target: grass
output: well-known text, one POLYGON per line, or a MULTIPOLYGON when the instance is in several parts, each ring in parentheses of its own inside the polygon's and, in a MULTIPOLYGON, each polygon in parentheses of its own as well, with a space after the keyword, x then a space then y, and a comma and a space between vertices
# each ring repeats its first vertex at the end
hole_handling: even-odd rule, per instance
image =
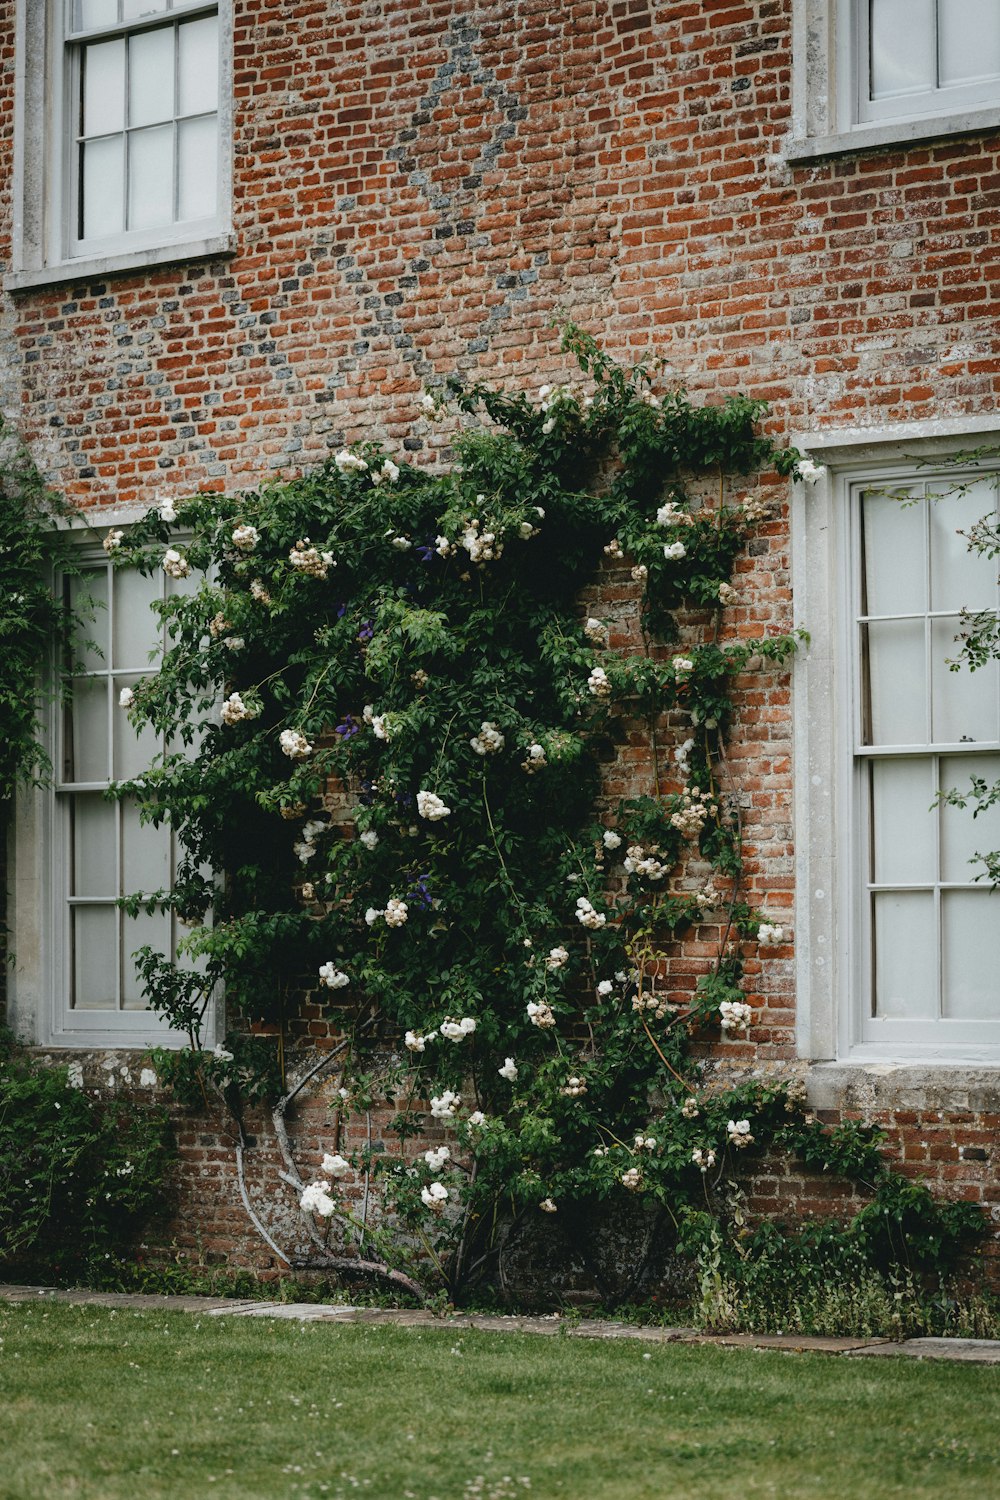
POLYGON ((335 1325, 36 1304, 0 1304, 0 1498, 7 1500, 193 1500, 294 1500, 367 1496, 369 1500, 556 1500, 735 1500, 776 1495, 789 1500, 994 1499, 1000 1495, 1000 1459, 996 1443, 997 1369, 894 1358, 863 1360, 691 1346, 589 1341, 457 1331, 335 1325))

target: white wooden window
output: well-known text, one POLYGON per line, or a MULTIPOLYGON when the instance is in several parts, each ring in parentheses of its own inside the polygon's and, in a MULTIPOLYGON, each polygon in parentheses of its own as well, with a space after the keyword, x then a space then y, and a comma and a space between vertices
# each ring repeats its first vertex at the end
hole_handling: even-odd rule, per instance
POLYGON ((148 726, 138 737, 119 701, 122 692, 151 671, 150 657, 162 643, 162 625, 150 605, 167 592, 188 591, 193 580, 172 581, 161 574, 148 578, 129 570, 114 572, 104 556, 88 558, 79 575, 65 580, 68 602, 75 606, 85 598, 95 601, 88 643, 81 656, 62 715, 57 746, 51 900, 57 1035, 85 1040, 93 1033, 111 1034, 123 1041, 167 1028, 146 1006, 131 954, 145 944, 173 958, 177 942, 176 918, 167 910, 130 917, 117 904, 118 898, 140 891, 151 892, 170 887, 176 852, 170 827, 142 825, 134 801, 110 801, 105 794, 110 783, 138 776, 164 746, 148 726))
POLYGON ((1000 1040, 1000 898, 984 880, 974 852, 1000 849, 1000 808, 980 816, 936 802, 940 790, 968 787, 971 775, 1000 780, 1000 671, 994 662, 973 673, 963 666, 955 670, 962 609, 998 610, 997 562, 971 552, 964 534, 980 517, 997 514, 997 476, 969 474, 957 490, 953 476, 941 473, 875 487, 855 482, 850 495, 855 574, 854 675, 855 694, 854 757, 858 860, 857 993, 861 1000, 858 1038, 864 1043, 1000 1040))
POLYGON ((1000 4, 995 0, 858 0, 856 76, 858 120, 863 122, 902 119, 995 103, 1000 96, 1000 4))
POLYGON ((231 184, 231 0, 17 0, 17 84, 13 269, 5 281, 10 289, 223 252, 233 247, 229 227, 231 184))

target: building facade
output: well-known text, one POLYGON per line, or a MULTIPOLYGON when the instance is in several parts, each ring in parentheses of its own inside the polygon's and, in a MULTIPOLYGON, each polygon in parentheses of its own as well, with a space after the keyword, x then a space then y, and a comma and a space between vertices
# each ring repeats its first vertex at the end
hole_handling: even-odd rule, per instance
MULTIPOLYGON (((1000 12, 991 0, 567 0, 566 5, 458 0, 0 0, 0 405, 52 485, 101 526, 124 526, 156 500, 247 487, 308 468, 342 445, 376 434, 420 460, 434 457, 415 416, 420 393, 452 372, 530 387, 564 373, 552 322, 572 318, 623 360, 655 356, 698 401, 741 391, 770 403, 769 425, 826 467, 818 486, 793 496, 741 565, 745 632, 805 626, 812 638, 791 676, 744 698, 732 754, 744 795, 753 897, 787 922, 793 945, 760 973, 752 1038, 725 1044, 727 1065, 804 1075, 812 1104, 833 1119, 844 1111, 884 1123, 907 1168, 1000 1216, 995 1133, 1000 1120, 1000 922, 971 857, 1000 845, 1000 827, 932 804, 938 789, 1000 768, 1000 674, 950 671, 961 608, 997 609, 996 563, 971 555, 959 531, 997 510, 1000 367, 1000 12)), ((139 942, 172 943, 169 918, 124 919, 114 897, 169 872, 170 842, 102 801, 101 787, 143 764, 154 746, 121 739, 110 705, 147 665, 147 583, 116 578, 83 538, 89 588, 104 600, 102 654, 83 664, 69 719, 54 728, 55 786, 22 801, 10 831, 11 1023, 53 1056, 80 1055, 109 1084, 139 1083, 142 1050, 161 1038, 127 958, 139 942)), ((182 1132, 187 1174, 180 1238, 253 1263, 256 1252, 234 1192, 228 1140, 192 1123, 182 1132)), ((762 1209, 823 1208, 831 1185, 765 1173, 757 1187, 762 1209)))

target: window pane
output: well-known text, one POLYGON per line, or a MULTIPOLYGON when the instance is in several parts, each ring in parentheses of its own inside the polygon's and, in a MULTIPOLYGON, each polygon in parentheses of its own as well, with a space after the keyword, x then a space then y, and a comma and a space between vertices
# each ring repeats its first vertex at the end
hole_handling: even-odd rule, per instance
POLYGON ((117 24, 118 19, 118 0, 77 0, 74 27, 83 30, 117 24))
POLYGON ((886 621, 862 628, 868 639, 870 743, 883 745, 924 744, 927 740, 924 621, 886 621))
POLYGON ((165 956, 170 956, 170 916, 165 913, 148 914, 142 913, 136 918, 123 917, 122 930, 123 1010, 150 1010, 149 1002, 143 993, 132 956, 140 947, 147 945, 165 956))
POLYGON ((150 670, 150 652, 160 644, 161 628, 158 616, 152 611, 151 602, 161 596, 161 584, 159 575, 145 576, 133 569, 119 571, 115 576, 114 648, 113 665, 118 669, 150 670))
POLYGON ((140 33, 131 38, 129 46, 129 125, 135 127, 170 120, 174 117, 174 28, 162 27, 151 31, 140 33))
POLYGON ((932 778, 933 761, 929 758, 878 761, 871 764, 872 797, 873 879, 878 884, 933 884, 936 878, 935 815, 931 808, 936 790, 932 778))
POLYGON ((1000 895, 987 889, 973 892, 946 891, 942 893, 943 956, 943 1012, 947 1017, 969 1019, 1000 1018, 1000 895))
POLYGON ((876 893, 873 898, 874 924, 875 1014, 880 1017, 920 1019, 935 1018, 937 1014, 937 972, 934 907, 932 893, 902 893, 876 893))
POLYGON ((995 0, 939 0, 939 81, 942 86, 969 83, 997 77, 1000 73, 1000 7, 995 0))
POLYGON ((936 88, 935 25, 934 0, 870 0, 871 98, 876 99, 936 88))
MULTIPOLYGON (((972 808, 963 809, 943 805, 941 812, 942 879, 947 882, 973 882, 982 869, 981 863, 972 863, 976 851, 988 852, 1000 849, 1000 804, 973 819, 972 808)), ((939 774, 941 789, 968 792, 970 777, 977 776, 990 784, 1000 779, 1000 755, 970 755, 941 758, 939 774)), ((1000 923, 1000 900, 992 919, 1000 923)))
POLYGON ((68 579, 70 608, 83 614, 81 637, 77 642, 78 664, 83 670, 100 670, 109 666, 108 649, 109 616, 108 605, 108 573, 104 568, 84 571, 80 576, 68 579))
POLYGON ((78 679, 73 682, 69 713, 70 741, 67 747, 68 754, 67 780, 82 782, 106 782, 110 777, 108 746, 108 679, 102 678, 78 679))
POLYGON ((931 566, 931 609, 938 610, 982 609, 996 608, 998 562, 970 552, 967 537, 958 533, 967 532, 985 516, 996 516, 996 488, 994 480, 983 479, 961 491, 930 502, 931 566))
POLYGON ((114 898, 117 894, 116 825, 116 808, 96 794, 76 794, 71 801, 72 837, 72 895, 79 897, 99 897, 114 898))
POLYGON ((179 77, 178 81, 179 103, 178 113, 182 115, 200 114, 214 112, 218 105, 218 28, 216 16, 208 17, 186 23, 178 28, 179 48, 179 77))
POLYGON ((82 49, 83 65, 83 134, 88 137, 115 133, 124 129, 125 71, 125 44, 122 38, 87 46, 82 49))
POLYGON ((124 138, 120 136, 86 144, 82 149, 82 212, 81 237, 85 239, 99 238, 120 233, 123 228, 123 152, 124 138))
POLYGON ((153 758, 161 749, 161 738, 149 724, 144 724, 138 735, 128 716, 127 710, 119 705, 118 701, 121 690, 126 687, 134 687, 139 679, 133 676, 121 676, 115 678, 113 686, 114 698, 114 779, 126 779, 139 776, 149 768, 153 758))
POLYGON ((168 7, 168 0, 124 0, 123 11, 123 19, 130 20, 149 15, 166 11, 168 7))
POLYGON ((217 120, 214 115, 204 118, 183 122, 178 125, 179 143, 178 149, 179 191, 178 218, 183 221, 212 217, 217 213, 217 120))
POLYGON ((151 893, 169 886, 171 877, 171 840, 169 827, 163 826, 156 828, 149 824, 141 825, 137 804, 129 798, 122 806, 122 893, 128 895, 140 892, 151 893))
POLYGON ((888 494, 867 491, 862 498, 862 519, 864 550, 864 591, 863 612, 872 615, 908 614, 926 610, 924 503, 906 504, 888 494))
POLYGON ((173 222, 173 126, 165 126, 132 133, 129 138, 129 229, 141 229, 161 226, 173 222))
POLYGON ((112 907, 82 907, 72 909, 71 921, 73 1007, 80 1010, 117 1009, 117 955, 116 910, 112 907))
POLYGON ((995 741, 998 737, 997 671, 989 665, 974 674, 963 667, 955 671, 948 669, 947 660, 957 658, 959 646, 955 639, 961 626, 958 617, 932 620, 933 738, 935 743, 956 743, 964 740, 995 741))

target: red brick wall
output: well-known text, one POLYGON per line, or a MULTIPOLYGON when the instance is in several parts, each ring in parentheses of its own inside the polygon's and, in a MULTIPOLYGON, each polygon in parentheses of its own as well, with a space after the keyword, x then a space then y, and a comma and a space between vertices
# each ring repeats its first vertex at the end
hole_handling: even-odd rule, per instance
MULTIPOLYGON (((235 1, 234 257, 7 296, 0 303, 0 399, 53 483, 84 506, 249 485, 312 465, 340 443, 379 433, 433 462, 442 434, 414 418, 418 391, 453 370, 532 385, 563 369, 550 322, 571 315, 622 357, 664 357, 669 375, 708 401, 736 388, 771 401, 779 432, 994 411, 1000 386, 996 297, 1000 275, 998 137, 880 150, 790 167, 779 156, 790 131, 790 0, 692 0, 688 3, 522 0, 515 6, 460 0, 235 1)), ((790 914, 793 897, 789 680, 770 672, 745 684, 731 760, 744 803, 750 895, 780 919, 790 914)), ((890 1120, 907 1164, 963 1195, 995 1196, 990 1116, 890 1120)), ((743 632, 790 624, 786 513, 752 545, 738 580, 748 602, 734 624, 743 632)), ((753 1040, 725 1043, 725 1055, 755 1067, 793 1058, 794 989, 790 949, 762 967, 753 1040)), ((244 1221, 219 1177, 218 1150, 191 1127, 185 1235, 196 1218, 206 1242, 246 1245, 244 1221)), ((0 262, 10 259, 13 0, 0 2, 0 262)), ((646 774, 645 751, 628 746, 616 769, 625 776, 646 774)), ((693 943, 675 960, 679 983, 708 957, 693 943)), ((796 1189, 761 1186, 762 1202, 805 1200, 796 1189)), ((604 599, 627 610, 626 592, 611 578, 604 599)))

